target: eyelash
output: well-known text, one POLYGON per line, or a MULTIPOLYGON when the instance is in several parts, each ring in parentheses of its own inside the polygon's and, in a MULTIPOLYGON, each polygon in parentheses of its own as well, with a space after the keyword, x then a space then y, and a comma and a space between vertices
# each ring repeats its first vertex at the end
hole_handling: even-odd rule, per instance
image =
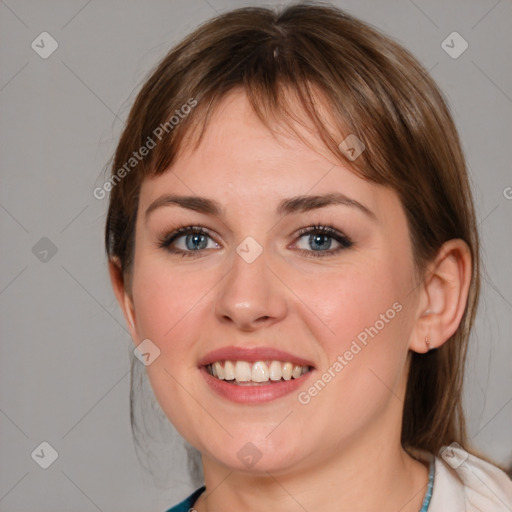
MULTIPOLYGON (((321 234, 326 235, 339 243, 340 247, 326 251, 316 251, 297 249, 301 254, 305 254, 309 257, 324 257, 333 255, 343 250, 353 246, 352 240, 346 235, 329 225, 324 225, 316 224, 301 229, 298 233, 299 239, 306 235, 317 234, 321 234)), ((166 250, 174 254, 179 254, 183 257, 194 257, 196 253, 204 251, 205 249, 193 251, 185 251, 171 247, 172 243, 183 235, 190 234, 196 234, 205 235, 213 239, 209 231, 202 227, 198 226, 183 226, 159 238, 158 243, 158 247, 166 250)))

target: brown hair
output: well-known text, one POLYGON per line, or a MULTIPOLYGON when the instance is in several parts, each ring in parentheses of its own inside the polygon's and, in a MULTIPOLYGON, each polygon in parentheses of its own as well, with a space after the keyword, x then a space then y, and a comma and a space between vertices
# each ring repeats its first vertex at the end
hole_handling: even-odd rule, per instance
POLYGON ((201 26, 168 53, 143 86, 135 101, 115 154, 111 178, 124 166, 127 171, 112 187, 105 234, 107 256, 117 261, 129 284, 134 248, 134 230, 140 186, 145 177, 164 173, 191 138, 192 128, 202 127, 198 143, 215 107, 226 94, 236 88, 244 91, 260 119, 270 127, 270 120, 282 120, 292 127, 294 122, 307 119, 336 157, 360 176, 373 182, 389 186, 396 191, 406 212, 418 275, 424 275, 427 263, 432 260, 443 243, 459 237, 468 244, 472 258, 472 278, 466 310, 456 334, 441 347, 426 354, 412 354, 404 407, 402 430, 402 446, 437 453, 441 447, 455 441, 464 446, 467 442, 462 402, 462 385, 469 332, 475 316, 479 292, 479 245, 473 203, 464 158, 455 125, 441 93, 424 68, 401 46, 375 29, 332 6, 302 3, 289 6, 277 12, 264 8, 242 8, 220 15, 201 26), (364 143, 366 150, 353 162, 339 148, 340 142, 351 133, 364 143), (161 135, 155 147, 128 172, 126 165, 134 152, 156 138, 155 132, 161 135), (329 120, 322 117, 319 107, 320 98, 328 106, 329 120), (298 115, 291 102, 292 97, 298 101, 305 118, 298 115), (172 117, 187 111, 175 124, 168 122, 172 117))

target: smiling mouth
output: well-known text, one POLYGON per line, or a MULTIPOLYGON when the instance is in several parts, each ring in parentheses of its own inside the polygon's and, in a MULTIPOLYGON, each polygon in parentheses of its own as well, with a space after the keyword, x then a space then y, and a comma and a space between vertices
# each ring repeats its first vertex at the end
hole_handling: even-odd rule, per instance
POLYGON ((205 366, 207 373, 219 380, 225 381, 234 385, 245 386, 268 385, 293 379, 298 379, 312 370, 312 366, 305 366, 295 365, 290 362, 273 360, 249 362, 240 360, 238 361, 225 360, 212 363, 205 366))

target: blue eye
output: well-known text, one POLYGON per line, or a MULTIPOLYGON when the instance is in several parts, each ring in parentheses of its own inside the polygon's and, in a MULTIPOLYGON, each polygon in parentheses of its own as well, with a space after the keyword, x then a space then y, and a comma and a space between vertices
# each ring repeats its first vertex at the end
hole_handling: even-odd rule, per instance
MULTIPOLYGON (((161 238, 159 242, 158 246, 174 254, 179 254, 184 257, 195 256, 206 249, 219 248, 219 244, 214 241, 208 230, 199 226, 184 226, 161 238), (212 247, 208 247, 209 239, 213 242, 212 247)), ((303 229, 299 231, 299 239, 307 237, 307 244, 311 250, 298 247, 299 252, 308 256, 317 257, 330 256, 350 247, 354 244, 347 236, 330 226, 318 225, 314 225, 303 229), (331 248, 334 241, 339 247, 331 248)))
MULTIPOLYGON (((208 238, 212 239, 210 235, 205 229, 198 226, 186 226, 178 229, 160 240, 159 247, 164 248, 170 252, 184 256, 194 256, 193 252, 201 251, 208 248, 208 238), (177 248, 173 246, 181 239, 184 239, 185 248, 177 248)), ((218 247, 218 243, 214 245, 218 247)))
POLYGON ((317 257, 327 256, 338 253, 340 251, 351 247, 353 243, 350 238, 340 232, 331 226, 317 225, 302 229, 299 233, 301 239, 307 236, 307 245, 313 249, 311 250, 299 248, 300 251, 304 253, 309 253, 308 256, 317 257), (337 248, 331 249, 333 239, 338 244, 337 248))

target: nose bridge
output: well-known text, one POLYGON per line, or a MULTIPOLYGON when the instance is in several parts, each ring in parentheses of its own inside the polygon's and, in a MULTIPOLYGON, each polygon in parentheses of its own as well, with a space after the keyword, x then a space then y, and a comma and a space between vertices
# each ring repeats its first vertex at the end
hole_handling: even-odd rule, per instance
POLYGON ((248 236, 237 246, 230 260, 231 267, 226 277, 222 282, 216 304, 216 314, 221 321, 230 320, 241 329, 252 329, 264 321, 268 322, 275 321, 285 314, 286 307, 285 298, 280 291, 276 278, 271 269, 271 255, 269 249, 265 249, 253 237, 248 236))

